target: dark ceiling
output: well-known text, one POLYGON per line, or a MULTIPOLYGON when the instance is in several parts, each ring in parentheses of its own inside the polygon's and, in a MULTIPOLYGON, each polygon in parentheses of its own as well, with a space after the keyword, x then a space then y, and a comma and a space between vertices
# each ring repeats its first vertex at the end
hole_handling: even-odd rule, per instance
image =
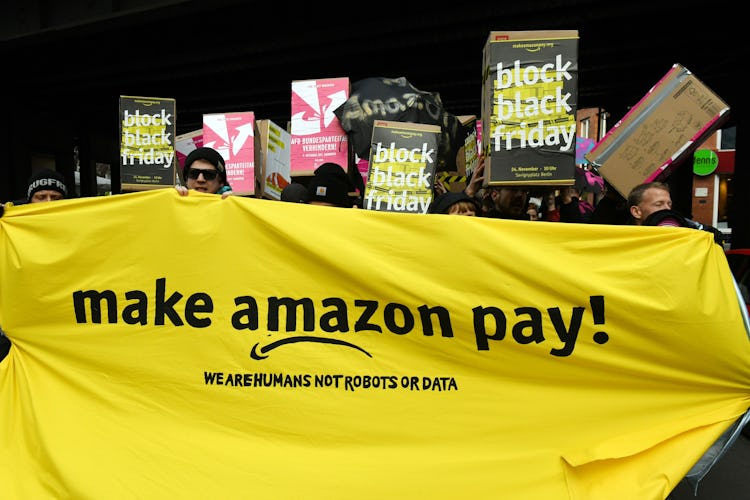
POLYGON ((457 115, 480 114, 482 48, 491 30, 572 29, 579 30, 579 108, 604 107, 616 121, 676 62, 684 65, 733 107, 740 99, 737 74, 745 64, 748 44, 741 41, 733 6, 727 1, 652 1, 608 2, 585 0, 534 0, 510 2, 450 2, 444 6, 415 2, 368 2, 337 5, 328 2, 286 3, 223 1, 100 2, 94 1, 60 2, 38 0, 30 3, 19 0, 15 8, 6 10, 0 54, 6 62, 5 86, 11 99, 20 100, 27 111, 62 109, 69 114, 86 113, 86 117, 115 120, 118 95, 176 98, 178 134, 200 128, 203 112, 254 111, 257 118, 272 120, 284 126, 290 117, 291 80, 348 76, 352 82, 370 76, 405 77, 418 89, 440 93, 446 109, 457 115))
MULTIPOLYGON (((96 193, 94 164, 112 164, 112 192, 119 192, 119 157, 118 105, 120 95, 175 98, 177 134, 200 129, 204 113, 253 111, 257 119, 269 119, 285 127, 291 116, 291 81, 347 76, 352 83, 367 77, 403 77, 420 90, 440 93, 445 109, 456 115, 481 115, 482 51, 490 31, 574 29, 579 31, 578 108, 601 107, 610 114, 608 125, 613 126, 676 62, 685 66, 732 107, 727 127, 735 126, 737 144, 742 144, 740 84, 749 59, 748 44, 739 31, 739 14, 729 1, 660 0, 656 1, 534 0, 503 2, 365 2, 359 3, 148 0, 5 0, 0 21, 0 56, 4 62, 4 120, 0 120, 0 200, 21 197, 34 162, 49 156, 71 178, 74 163, 81 164, 81 195, 96 193)), ((750 170, 737 168, 735 175, 736 191, 750 192, 750 170)), ((750 213, 750 196, 735 197, 734 214, 750 213)), ((687 178, 679 192, 689 207, 692 177, 687 178)), ((744 223, 744 238, 750 245, 750 223, 744 223)))

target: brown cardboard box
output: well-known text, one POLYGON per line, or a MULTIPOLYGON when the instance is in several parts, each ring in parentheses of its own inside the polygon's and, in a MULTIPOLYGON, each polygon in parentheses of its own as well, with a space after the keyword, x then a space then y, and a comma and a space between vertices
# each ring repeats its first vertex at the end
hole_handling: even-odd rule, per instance
POLYGON ((255 170, 255 149, 254 133, 255 113, 251 111, 236 111, 236 112, 203 113, 203 145, 209 145, 219 153, 225 161, 227 181, 235 195, 248 196, 256 194, 255 170))
POLYGON ((255 120, 255 171, 256 191, 257 197, 280 200, 283 189, 292 182, 291 171, 291 134, 271 120, 255 120))
POLYGON ((478 162, 477 133, 477 115, 462 115, 457 117, 462 126, 469 130, 463 146, 459 149, 456 160, 456 170, 436 172, 436 178, 441 181, 448 191, 457 192, 463 191, 467 185, 467 180, 471 175, 478 162))
POLYGON ((688 70, 679 64, 674 64, 670 70, 595 146, 585 157, 614 188, 625 198, 637 184, 653 181, 662 181, 706 139, 729 118, 729 106, 688 70))

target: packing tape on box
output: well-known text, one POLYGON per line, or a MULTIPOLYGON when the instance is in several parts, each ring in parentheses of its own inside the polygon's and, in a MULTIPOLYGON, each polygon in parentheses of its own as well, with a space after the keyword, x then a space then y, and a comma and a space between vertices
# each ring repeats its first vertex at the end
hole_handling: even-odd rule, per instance
POLYGON ((467 182, 467 176, 452 175, 448 172, 438 172, 438 180, 442 182, 448 188, 452 183, 461 182, 467 182))

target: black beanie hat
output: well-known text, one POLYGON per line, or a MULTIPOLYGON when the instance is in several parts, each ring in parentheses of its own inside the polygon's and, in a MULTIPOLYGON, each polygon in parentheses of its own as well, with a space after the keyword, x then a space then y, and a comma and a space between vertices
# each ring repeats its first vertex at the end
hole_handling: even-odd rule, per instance
POLYGON ((468 201, 474 204, 477 214, 479 213, 481 207, 480 206, 478 200, 470 196, 463 191, 455 192, 449 191, 436 196, 433 200, 427 213, 438 214, 448 214, 450 207, 455 204, 462 201, 468 201))
POLYGON ((322 202, 326 202, 339 207, 350 208, 354 205, 350 193, 355 192, 356 189, 351 179, 344 169, 338 164, 329 162, 321 165, 316 169, 313 177, 308 185, 308 202, 318 201, 322 202))
POLYGON ((226 174, 225 161, 219 152, 212 148, 208 147, 199 147, 189 153, 184 162, 182 176, 185 183, 192 163, 199 159, 207 161, 214 166, 219 173, 219 176, 224 183, 228 185, 226 174))
POLYGON ((307 189, 304 185, 298 182, 292 182, 284 187, 280 195, 280 200, 286 202, 307 203, 308 194, 307 189))
POLYGON ((67 189, 64 176, 58 172, 50 169, 43 169, 33 174, 28 180, 27 197, 27 201, 31 201, 33 195, 37 192, 43 190, 53 190, 62 194, 63 198, 67 197, 67 189))

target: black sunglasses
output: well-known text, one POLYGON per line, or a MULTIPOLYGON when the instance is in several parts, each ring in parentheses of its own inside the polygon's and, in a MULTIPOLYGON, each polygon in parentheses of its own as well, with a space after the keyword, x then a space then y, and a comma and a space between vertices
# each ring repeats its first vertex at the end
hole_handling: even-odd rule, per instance
POLYGON ((211 181, 215 180, 218 174, 217 170, 192 169, 191 169, 188 172, 188 178, 195 180, 197 180, 201 173, 203 176, 206 181, 211 181))

